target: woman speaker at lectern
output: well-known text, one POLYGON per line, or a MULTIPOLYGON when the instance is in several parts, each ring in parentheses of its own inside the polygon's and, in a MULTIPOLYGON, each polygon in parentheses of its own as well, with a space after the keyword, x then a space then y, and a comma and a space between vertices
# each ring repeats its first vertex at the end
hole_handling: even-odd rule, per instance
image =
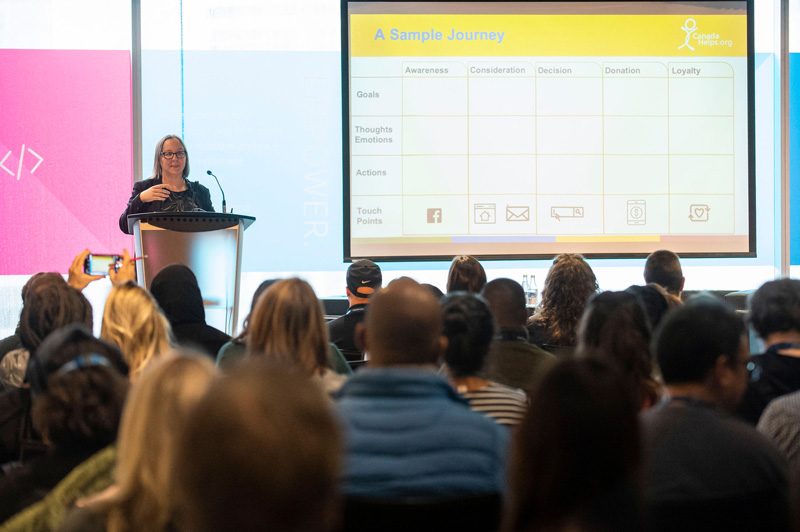
POLYGON ((175 135, 166 135, 156 144, 153 173, 149 178, 135 183, 126 209, 120 217, 119 224, 122 231, 129 234, 127 216, 132 214, 151 212, 214 211, 209 190, 198 182, 194 182, 187 179, 190 169, 188 152, 181 138, 175 135))

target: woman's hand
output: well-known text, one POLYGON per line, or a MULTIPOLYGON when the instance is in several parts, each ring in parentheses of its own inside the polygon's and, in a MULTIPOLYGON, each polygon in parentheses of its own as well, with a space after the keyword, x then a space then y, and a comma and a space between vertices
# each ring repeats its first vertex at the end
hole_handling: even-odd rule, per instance
POLYGON ((123 284, 128 281, 135 281, 136 275, 134 264, 129 255, 127 249, 125 249, 123 254, 122 263, 116 272, 113 264, 109 269, 109 277, 113 285, 123 284))
POLYGON ((142 202, 147 203, 155 201, 162 201, 167 199, 170 194, 170 190, 169 186, 165 184, 156 185, 140 193, 139 196, 142 202))
POLYGON ((104 277, 103 275, 92 275, 85 273, 83 269, 86 257, 90 254, 89 248, 77 255, 69 269, 68 282, 69 286, 81 291, 90 283, 104 277))

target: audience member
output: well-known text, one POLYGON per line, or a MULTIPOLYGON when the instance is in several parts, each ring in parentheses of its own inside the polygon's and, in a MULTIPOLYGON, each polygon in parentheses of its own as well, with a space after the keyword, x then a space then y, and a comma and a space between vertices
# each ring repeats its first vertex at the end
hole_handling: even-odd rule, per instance
POLYGON ((114 287, 108 297, 105 305, 101 330, 101 338, 117 345, 121 350, 130 369, 130 377, 133 381, 149 362, 170 349, 171 329, 168 321, 149 292, 130 281, 114 287))
POLYGON ((421 287, 422 286, 431 292, 437 300, 441 300, 444 296, 445 294, 436 286, 432 284, 426 283, 421 284, 421 287))
POLYGON ((470 410, 466 401, 436 372, 447 347, 447 340, 442 333, 442 315, 438 302, 430 292, 410 279, 398 279, 375 295, 356 334, 369 353, 368 365, 348 380, 339 392, 338 410, 344 427, 346 447, 343 487, 346 494, 388 498, 415 497, 450 497, 481 493, 497 493, 503 490, 508 432, 486 417, 470 410))
POLYGON ((521 286, 515 281, 505 278, 490 281, 482 290, 482 295, 488 302, 499 329, 480 374, 485 378, 510 387, 523 389, 530 395, 540 378, 554 365, 556 358, 538 346, 529 343, 528 331, 525 325, 527 319, 526 296, 521 286))
MULTIPOLYGON (((49 282, 64 283, 63 277, 59 274, 51 272, 43 272, 32 275, 23 286, 21 291, 22 301, 24 306, 27 294, 35 284, 40 283, 45 284, 49 282)), ((19 322, 13 335, 0 340, 0 361, 4 358, 7 353, 20 349, 27 351, 23 346, 20 335, 20 324, 19 322)), ((0 391, 5 386, 0 378, 0 391)), ((21 353, 14 357, 21 356, 21 353)))
POLYGON ((744 325, 732 309, 706 298, 694 298, 691 303, 670 313, 663 321, 654 338, 655 350, 670 400, 643 414, 644 445, 647 468, 647 491, 654 530, 785 530, 787 515, 787 470, 785 460, 775 448, 753 428, 730 415, 740 401, 747 385, 748 344, 744 325))
POLYGON ((563 346, 574 347, 577 342, 577 327, 587 301, 598 289, 597 280, 591 268, 581 255, 565 253, 556 257, 549 271, 542 291, 540 304, 536 312, 528 321, 528 329, 531 342, 545 349, 549 346, 563 346))
POLYGON ((465 255, 454 257, 449 270, 446 289, 447 293, 458 291, 464 291, 472 293, 479 293, 487 281, 485 270, 478 260, 471 256, 465 255))
POLYGON ((331 321, 327 324, 331 342, 339 348, 346 358, 354 360, 361 360, 363 356, 361 348, 355 342, 355 327, 363 321, 365 311, 372 295, 382 287, 382 274, 378 265, 369 260, 359 260, 348 268, 346 276, 346 291, 349 307, 345 315, 331 321))
POLYGON ((640 454, 638 404, 623 377, 615 370, 598 359, 564 360, 545 375, 531 398, 530 408, 518 430, 513 445, 510 472, 510 495, 504 530, 508 532, 570 531, 613 532, 639 531, 644 529, 640 496, 640 454))
POLYGON ((231 368, 242 359, 243 359, 246 353, 246 342, 248 334, 250 321, 253 315, 256 305, 261 294, 277 281, 277 279, 270 279, 264 281, 258 286, 253 295, 251 304, 250 311, 244 320, 242 330, 239 335, 223 345, 217 353, 216 366, 222 370, 227 370, 231 368))
POLYGON ((82 467, 97 482, 106 481, 101 490, 110 484, 113 465, 113 453, 101 451, 115 441, 120 417, 128 386, 126 377, 127 369, 120 351, 105 342, 93 338, 90 330, 81 324, 74 324, 55 331, 43 342, 31 360, 29 371, 32 390, 36 396, 32 413, 34 425, 50 447, 47 454, 9 472, 0 482, 0 522, 45 497, 49 491, 75 468, 82 467))
POLYGON ((669 310, 682 304, 679 299, 669 295, 661 285, 654 283, 641 286, 637 285, 633 285, 627 288, 625 292, 635 295, 644 308, 647 316, 651 331, 655 329, 669 310))
POLYGON ((66 284, 59 274, 43 274, 28 282, 19 326, 20 348, 7 354, 3 362, 7 370, 3 378, 8 389, 0 394, 0 464, 14 461, 24 461, 33 455, 40 454, 46 448, 32 423, 31 414, 32 395, 27 383, 26 373, 30 357, 35 355, 44 339, 52 332, 71 323, 80 323, 91 328, 93 323, 91 305, 81 293, 66 284))
POLYGON ((329 357, 328 333, 324 320, 324 311, 312 288, 307 282, 297 278, 291 278, 278 281, 271 286, 261 295, 254 311, 250 322, 246 348, 247 356, 262 358, 271 365, 296 371, 308 377, 312 377, 329 393, 339 389, 345 377, 332 371, 332 362, 329 357))
POLYGON ((511 427, 519 424, 527 407, 527 395, 521 390, 512 388, 490 381, 478 376, 483 366, 494 336, 494 328, 493 317, 487 302, 477 295, 464 292, 454 292, 447 295, 441 302, 445 335, 448 341, 445 357, 446 367, 451 380, 459 394, 467 400, 471 409, 487 416, 504 426, 511 427))
POLYGON ((765 283, 754 293, 750 302, 750 322, 767 349, 764 353, 753 357, 753 368, 744 398, 737 412, 744 419, 755 426, 769 402, 776 397, 800 390, 800 280, 786 278, 765 283))
POLYGON ((626 291, 616 292, 609 291, 594 295, 588 302, 579 327, 577 352, 579 356, 604 360, 618 369, 636 395, 637 404, 645 410, 656 404, 660 397, 661 387, 654 375, 654 365, 650 346, 651 328, 644 308, 636 296, 626 291))
POLYGON ((654 283, 661 285, 669 294, 680 297, 684 287, 685 279, 683 275, 679 257, 674 252, 667 250, 659 250, 650 254, 646 260, 644 272, 644 279, 647 284, 654 283))
POLYGON ((5 389, 18 388, 23 384, 30 354, 35 351, 47 335, 58 328, 77 321, 92 327, 92 308, 88 301, 80 292, 67 285, 59 274, 40 274, 28 283, 25 291, 18 329, 21 347, 6 354, 0 366, 0 379, 5 389))
POLYGON ((769 438, 785 455, 789 463, 789 470, 800 482, 800 391, 778 397, 770 402, 758 421, 757 430, 769 438))
POLYGON ((193 411, 178 438, 175 465, 173 469, 175 493, 178 497, 179 529, 186 532, 235 532, 261 530, 280 532, 331 531, 337 529, 340 507, 338 493, 341 456, 341 444, 337 424, 321 392, 305 378, 293 371, 287 372, 249 361, 215 383, 193 411))
POLYGON ((177 352, 175 356, 165 356, 149 365, 132 388, 122 418, 119 437, 115 484, 100 494, 78 501, 78 508, 70 514, 59 530, 63 532, 96 532, 157 531, 174 530, 174 480, 172 468, 177 456, 176 441, 190 410, 196 405, 215 379, 215 369, 206 357, 192 356, 192 352, 177 352))
POLYGON ((150 286, 150 292, 166 316, 170 324, 175 341, 180 345, 196 348, 213 358, 224 344, 230 340, 230 336, 206 323, 202 295, 195 274, 187 266, 180 264, 173 264, 163 268, 153 279, 150 286))

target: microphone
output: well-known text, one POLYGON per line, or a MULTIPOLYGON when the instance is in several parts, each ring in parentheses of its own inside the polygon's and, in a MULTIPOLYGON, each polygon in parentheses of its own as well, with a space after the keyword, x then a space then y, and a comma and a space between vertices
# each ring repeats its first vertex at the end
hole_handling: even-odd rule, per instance
POLYGON ((222 213, 226 213, 226 202, 224 192, 218 180, 217 176, 214 175, 211 171, 212 170, 207 170, 207 174, 210 175, 215 178, 215 179, 222 194, 222 213))

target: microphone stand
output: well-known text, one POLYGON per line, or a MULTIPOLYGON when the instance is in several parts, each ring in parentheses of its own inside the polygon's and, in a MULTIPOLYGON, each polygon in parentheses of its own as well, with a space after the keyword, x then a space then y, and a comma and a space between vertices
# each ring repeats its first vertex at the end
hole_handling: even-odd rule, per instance
POLYGON ((217 183, 222 195, 222 214, 226 213, 226 202, 224 192, 221 186, 217 177, 209 170, 207 170, 207 174, 210 175, 215 178, 215 180, 217 183))

